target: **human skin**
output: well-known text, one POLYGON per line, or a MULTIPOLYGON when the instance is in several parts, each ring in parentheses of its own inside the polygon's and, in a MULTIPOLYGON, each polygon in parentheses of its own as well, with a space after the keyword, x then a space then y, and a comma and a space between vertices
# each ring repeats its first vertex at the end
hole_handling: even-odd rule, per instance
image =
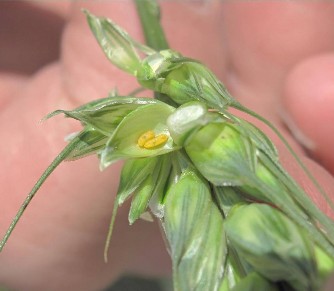
MULTIPOLYGON (((304 155, 303 147, 308 147, 308 153, 319 162, 307 158, 302 158, 326 190, 333 195, 334 154, 332 150, 334 143, 334 86, 332 81, 334 73, 334 4, 327 2, 237 2, 211 3, 166 1, 162 3, 163 23, 171 46, 185 55, 200 59, 216 73, 240 102, 268 118, 279 128, 299 154, 304 155), (283 126, 287 119, 292 124, 298 140, 283 126)), ((65 145, 63 137, 81 127, 75 122, 56 117, 40 125, 38 120, 55 109, 70 109, 89 101, 107 96, 108 92, 117 86, 119 93, 126 94, 137 86, 134 80, 109 63, 98 46, 80 9, 85 7, 95 14, 111 18, 137 39, 142 40, 141 30, 135 9, 130 1, 99 1, 95 3, 76 1, 72 4, 52 2, 48 4, 0 3, 0 12, 5 5, 12 5, 11 12, 15 15, 22 8, 21 20, 38 11, 39 17, 51 12, 57 19, 32 17, 31 22, 37 24, 33 31, 27 31, 28 37, 14 40, 15 35, 9 34, 0 39, 1 56, 11 65, 0 69, 0 138, 3 145, 0 149, 1 164, 0 171, 0 234, 4 233, 24 198, 43 171, 65 145), (29 33, 42 40, 42 44, 35 47, 31 44, 29 33), (14 51, 18 46, 25 61, 18 60, 14 51), (59 41, 61 48, 59 59, 55 47, 59 41), (47 38, 44 29, 51 26, 52 30, 47 38)), ((103 247, 119 176, 120 163, 100 173, 97 157, 90 157, 74 162, 62 164, 47 181, 29 206, 0 256, 0 283, 16 290, 100 290, 125 272, 153 276, 170 274, 170 261, 157 224, 140 221, 129 227, 127 220, 128 206, 122 207, 119 211, 110 250, 109 264, 103 262, 103 247)), ((284 164, 326 213, 334 215, 273 134, 262 126, 277 143, 284 164)), ((16 19, 0 17, 0 27, 24 29, 16 19)))

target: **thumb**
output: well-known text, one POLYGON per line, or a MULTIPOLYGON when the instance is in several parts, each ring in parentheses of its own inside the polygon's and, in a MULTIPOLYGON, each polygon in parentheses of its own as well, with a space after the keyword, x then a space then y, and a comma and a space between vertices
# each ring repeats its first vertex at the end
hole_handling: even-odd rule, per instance
POLYGON ((324 54, 306 59, 295 66, 288 75, 284 87, 284 96, 283 100, 286 113, 285 118, 294 135, 307 150, 324 166, 333 174, 334 172, 334 154, 333 150, 334 142, 334 86, 333 82, 334 74, 334 54, 324 54))

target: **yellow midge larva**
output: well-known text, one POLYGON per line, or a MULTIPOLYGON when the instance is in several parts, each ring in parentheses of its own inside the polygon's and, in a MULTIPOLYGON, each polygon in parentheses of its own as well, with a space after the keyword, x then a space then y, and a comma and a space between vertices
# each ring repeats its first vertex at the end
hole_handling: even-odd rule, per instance
POLYGON ((156 147, 164 145, 167 141, 168 139, 168 135, 164 134, 160 134, 156 136, 154 132, 150 130, 144 133, 138 138, 137 143, 139 147, 147 149, 151 149, 156 147))
POLYGON ((144 144, 148 141, 154 138, 155 137, 155 133, 152 131, 148 131, 146 132, 141 135, 140 136, 137 141, 137 143, 140 147, 144 147, 144 144))

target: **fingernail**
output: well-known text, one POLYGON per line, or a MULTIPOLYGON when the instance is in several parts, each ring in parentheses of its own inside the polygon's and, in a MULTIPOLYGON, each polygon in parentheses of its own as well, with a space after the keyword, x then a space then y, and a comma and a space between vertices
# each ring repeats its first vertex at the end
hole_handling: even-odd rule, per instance
POLYGON ((279 112, 280 117, 284 124, 288 129, 291 133, 292 135, 297 141, 301 145, 308 150, 313 151, 315 150, 316 146, 313 140, 306 135, 297 125, 293 119, 285 110, 281 109, 279 112))

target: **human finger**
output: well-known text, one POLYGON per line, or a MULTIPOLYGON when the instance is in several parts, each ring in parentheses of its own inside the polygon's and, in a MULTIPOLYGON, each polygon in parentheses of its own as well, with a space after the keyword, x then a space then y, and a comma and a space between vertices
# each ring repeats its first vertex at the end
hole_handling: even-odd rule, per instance
POLYGON ((302 61, 294 67, 288 75, 284 86, 283 99, 285 109, 284 114, 287 122, 296 138, 311 154, 334 175, 334 155, 333 151, 334 143, 334 87, 333 83, 334 73, 334 53, 327 53, 308 58, 302 61))
POLYGON ((270 118, 277 123, 281 122, 279 110, 282 106, 281 97, 282 86, 288 71, 297 63, 307 57, 333 48, 334 42, 334 30, 332 29, 334 20, 334 4, 326 1, 314 2, 238 2, 228 1, 223 4, 222 25, 221 25, 225 43, 228 62, 226 80, 228 86, 237 98, 247 106, 270 118))

